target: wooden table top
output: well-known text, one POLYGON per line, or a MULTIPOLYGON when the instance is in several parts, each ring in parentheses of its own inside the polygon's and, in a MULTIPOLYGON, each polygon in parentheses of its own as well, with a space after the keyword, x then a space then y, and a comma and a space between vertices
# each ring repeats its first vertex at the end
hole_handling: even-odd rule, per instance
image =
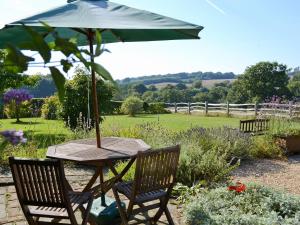
POLYGON ((128 159, 134 157, 138 151, 145 151, 152 148, 140 139, 125 138, 113 137, 105 137, 101 139, 101 148, 96 148, 96 139, 87 139, 75 140, 67 142, 66 143, 52 146, 49 147, 47 153, 47 157, 68 160, 78 162, 99 162, 108 160, 110 161, 124 159, 128 159))

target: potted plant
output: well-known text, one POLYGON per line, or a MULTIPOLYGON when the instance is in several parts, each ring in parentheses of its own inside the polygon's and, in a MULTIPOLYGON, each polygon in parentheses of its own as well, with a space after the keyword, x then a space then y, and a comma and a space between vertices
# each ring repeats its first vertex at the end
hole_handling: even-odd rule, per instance
POLYGON ((276 134, 274 134, 276 144, 278 144, 281 148, 285 150, 286 153, 291 154, 300 153, 300 129, 292 128, 288 129, 282 130, 281 131, 276 134))

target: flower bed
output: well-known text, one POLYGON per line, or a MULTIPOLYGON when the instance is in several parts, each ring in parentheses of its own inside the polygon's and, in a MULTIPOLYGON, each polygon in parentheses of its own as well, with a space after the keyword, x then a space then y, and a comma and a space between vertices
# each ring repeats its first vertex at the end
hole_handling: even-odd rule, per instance
POLYGON ((275 191, 269 188, 253 184, 250 184, 244 187, 241 183, 235 186, 227 187, 222 187, 210 190, 203 191, 195 197, 191 198, 185 207, 184 213, 185 219, 187 224, 200 225, 234 225, 277 225, 293 225, 300 224, 300 197, 275 191))

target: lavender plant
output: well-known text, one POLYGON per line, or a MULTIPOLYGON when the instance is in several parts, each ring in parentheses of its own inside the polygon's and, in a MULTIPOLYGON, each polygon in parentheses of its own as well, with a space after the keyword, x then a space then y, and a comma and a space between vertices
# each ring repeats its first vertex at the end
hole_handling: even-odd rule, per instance
POLYGON ((13 145, 17 145, 21 143, 26 143, 28 139, 24 138, 24 134, 22 130, 17 131, 15 130, 6 130, 1 132, 0 131, 0 135, 2 135, 6 141, 7 141, 13 145))

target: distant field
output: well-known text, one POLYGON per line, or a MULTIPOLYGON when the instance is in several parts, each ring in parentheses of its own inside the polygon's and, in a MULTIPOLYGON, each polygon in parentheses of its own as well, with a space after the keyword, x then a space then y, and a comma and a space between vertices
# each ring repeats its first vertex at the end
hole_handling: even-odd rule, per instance
MULTIPOLYGON (((202 80, 202 83, 203 87, 210 88, 214 86, 215 84, 220 83, 225 81, 229 81, 231 83, 236 79, 215 79, 213 80, 202 80)), ((169 84, 174 85, 174 86, 179 83, 169 82, 165 82, 156 84, 155 83, 155 87, 159 89, 161 89, 165 87, 169 84)), ((190 84, 186 84, 187 86, 191 86, 192 84, 192 83, 190 84)), ((148 87, 151 85, 145 85, 148 87)))
POLYGON ((202 80, 202 85, 207 88, 210 88, 214 86, 215 84, 220 83, 225 81, 229 81, 231 83, 236 79, 217 79, 215 80, 202 80))

